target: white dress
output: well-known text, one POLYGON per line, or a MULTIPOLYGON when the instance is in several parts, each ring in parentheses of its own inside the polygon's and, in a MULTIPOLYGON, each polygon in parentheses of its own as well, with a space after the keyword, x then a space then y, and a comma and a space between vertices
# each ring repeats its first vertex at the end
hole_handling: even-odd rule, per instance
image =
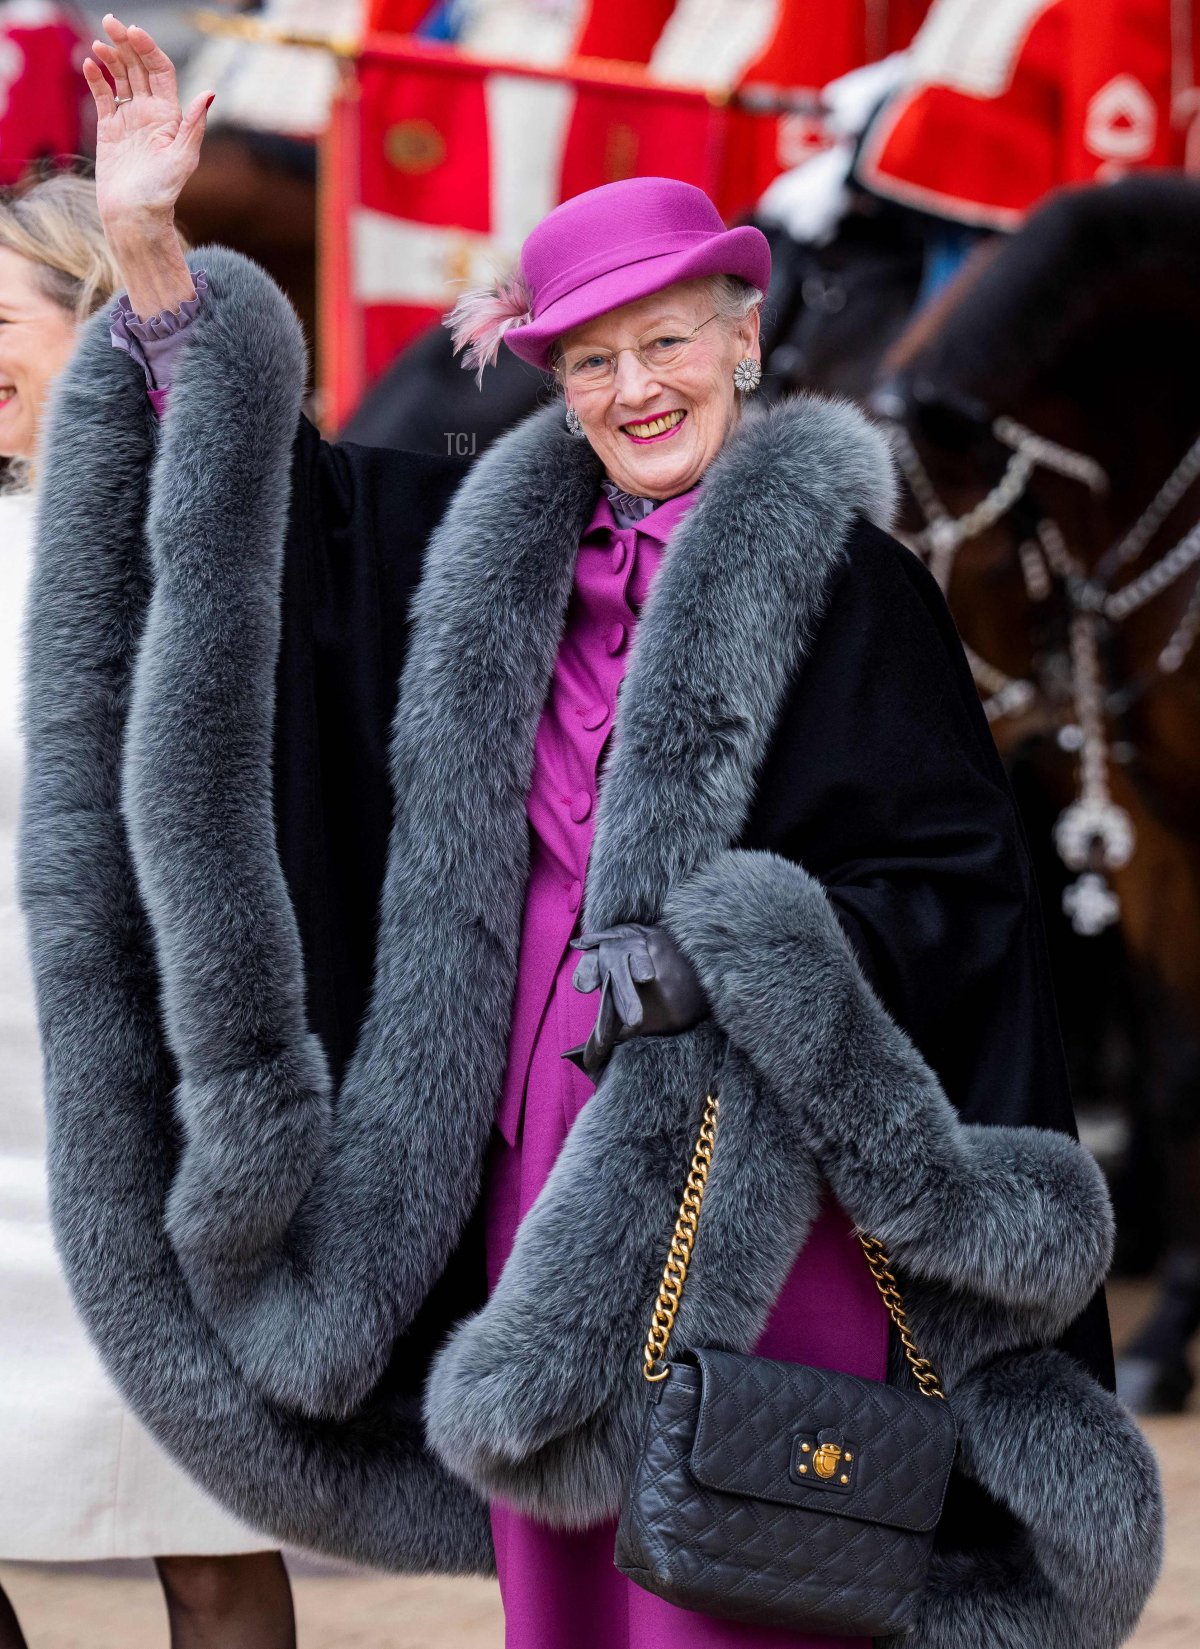
POLYGON ((33 502, 30 494, 0 494, 0 1560, 82 1561, 162 1555, 216 1555, 272 1549, 278 1543, 246 1528, 216 1504, 165 1455, 126 1407, 102 1367, 74 1310, 54 1249, 48 1215, 40 1059, 33 992, 16 889, 16 837, 23 761, 20 722, 22 622, 31 557, 33 502))

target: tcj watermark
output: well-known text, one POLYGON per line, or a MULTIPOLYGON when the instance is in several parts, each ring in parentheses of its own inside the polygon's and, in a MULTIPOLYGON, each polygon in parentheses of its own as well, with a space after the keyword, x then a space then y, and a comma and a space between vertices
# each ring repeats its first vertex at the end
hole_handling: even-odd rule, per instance
POLYGON ((472 457, 476 455, 476 432, 454 431, 444 431, 447 456, 472 457))

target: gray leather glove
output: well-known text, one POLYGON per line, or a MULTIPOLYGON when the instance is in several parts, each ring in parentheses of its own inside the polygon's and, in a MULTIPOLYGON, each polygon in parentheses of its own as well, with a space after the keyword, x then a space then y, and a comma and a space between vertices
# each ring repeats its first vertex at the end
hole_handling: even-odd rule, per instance
POLYGON ((575 988, 584 993, 601 990, 598 1017, 586 1044, 563 1054, 595 1081, 604 1068, 615 1046, 638 1035, 674 1034, 689 1029, 708 1015, 711 1006, 693 968, 664 929, 636 924, 626 924, 578 937, 571 945, 584 953, 572 979, 575 988))

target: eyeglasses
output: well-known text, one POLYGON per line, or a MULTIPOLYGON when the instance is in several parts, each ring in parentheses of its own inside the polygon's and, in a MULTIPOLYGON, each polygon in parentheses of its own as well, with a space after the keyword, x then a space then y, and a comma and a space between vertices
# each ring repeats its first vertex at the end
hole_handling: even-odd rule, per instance
POLYGON ((573 389, 586 391, 607 386, 615 380, 618 356, 627 349, 634 353, 645 368, 653 373, 676 366, 684 357, 700 331, 719 316, 714 314, 685 335, 655 332, 645 335, 634 344, 615 351, 598 349, 569 351, 554 363, 554 371, 561 381, 570 384, 573 389))

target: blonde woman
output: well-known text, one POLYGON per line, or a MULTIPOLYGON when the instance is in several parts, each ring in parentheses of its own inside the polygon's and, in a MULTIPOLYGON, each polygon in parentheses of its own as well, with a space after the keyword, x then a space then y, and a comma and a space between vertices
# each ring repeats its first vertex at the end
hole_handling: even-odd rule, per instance
MULTIPOLYGON (((101 228, 91 181, 60 174, 21 193, 0 193, 0 453, 8 462, 8 484, 0 499, 0 1415, 0 1560, 47 1562, 155 1556, 167 1603, 174 1649, 286 1649, 295 1639, 287 1571, 272 1544, 225 1513, 185 1476, 143 1429, 110 1382, 77 1317, 53 1248, 47 1198, 41 1064, 32 987, 16 893, 16 829, 24 753, 19 708, 24 602, 30 568, 38 473, 35 450, 53 380, 69 360, 80 323, 112 298, 120 281, 101 228)), ((14 1609, 0 1589, 0 1649, 21 1649, 25 1642, 14 1609)))

